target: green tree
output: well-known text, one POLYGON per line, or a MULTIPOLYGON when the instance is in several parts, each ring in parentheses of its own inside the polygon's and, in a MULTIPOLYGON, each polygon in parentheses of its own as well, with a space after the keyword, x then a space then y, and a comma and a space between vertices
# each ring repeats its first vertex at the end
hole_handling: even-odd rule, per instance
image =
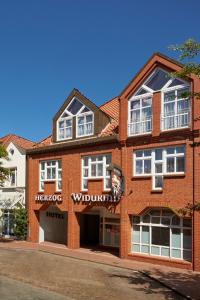
POLYGON ((3 160, 8 160, 8 154, 5 148, 1 143, 0 146, 0 186, 2 186, 3 182, 7 179, 9 174, 9 170, 3 167, 3 160))
MULTIPOLYGON (((187 39, 183 44, 177 45, 170 45, 169 49, 180 53, 178 59, 183 65, 180 71, 174 72, 171 75, 174 77, 179 77, 183 79, 187 79, 190 75, 194 74, 195 75, 200 79, 200 63, 198 62, 197 61, 200 55, 200 43, 195 40, 191 38, 187 39)), ((199 211, 200 211, 200 202, 198 202, 194 204, 189 203, 183 208, 179 208, 178 212, 183 215, 190 215, 192 214, 194 210, 199 211)), ((190 92, 189 95, 194 96, 196 96, 199 100, 200 98, 200 91, 196 91, 198 92, 190 92)))
POLYGON ((14 235, 19 238, 24 240, 25 238, 26 240, 27 232, 27 222, 28 224, 27 210, 24 208, 20 208, 15 210, 15 220, 14 235))
MULTIPOLYGON (((200 77, 200 63, 193 59, 198 60, 198 56, 200 56, 200 43, 195 40, 191 38, 187 39, 183 44, 177 45, 170 45, 169 49, 180 53, 178 59, 183 65, 182 69, 179 71, 171 73, 173 77, 179 77, 185 79, 187 79, 189 75, 195 74, 199 79, 200 77)), ((197 96, 200 100, 200 91, 197 92, 193 93, 192 94, 191 92, 192 96, 197 96)))

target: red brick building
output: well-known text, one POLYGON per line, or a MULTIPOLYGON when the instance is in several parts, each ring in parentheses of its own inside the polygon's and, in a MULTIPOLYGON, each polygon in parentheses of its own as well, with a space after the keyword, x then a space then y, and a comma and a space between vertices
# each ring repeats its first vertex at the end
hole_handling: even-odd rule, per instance
POLYGON ((199 180, 200 165, 199 154, 200 107, 199 100, 188 96, 188 91, 200 91, 200 80, 193 75, 187 81, 171 77, 170 73, 181 69, 181 64, 161 54, 154 54, 123 91, 119 96, 98 107, 77 90, 73 90, 53 119, 53 131, 51 136, 36 145, 28 153, 29 240, 33 242, 51 241, 65 244, 72 249, 92 244, 119 249, 120 257, 171 265, 200 271, 200 214, 196 210, 192 216, 180 214, 180 210, 199 201, 200 197, 199 180), (119 201, 110 194, 111 180, 109 166, 114 164, 120 167, 124 176, 124 192, 119 201))

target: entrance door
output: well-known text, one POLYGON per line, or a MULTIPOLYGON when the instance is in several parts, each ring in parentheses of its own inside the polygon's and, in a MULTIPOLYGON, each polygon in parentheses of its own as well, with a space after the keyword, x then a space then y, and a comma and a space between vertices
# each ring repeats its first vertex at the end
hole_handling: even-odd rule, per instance
POLYGON ((81 216, 80 214, 80 239, 81 245, 98 245, 99 243, 99 216, 97 215, 82 214, 81 216))

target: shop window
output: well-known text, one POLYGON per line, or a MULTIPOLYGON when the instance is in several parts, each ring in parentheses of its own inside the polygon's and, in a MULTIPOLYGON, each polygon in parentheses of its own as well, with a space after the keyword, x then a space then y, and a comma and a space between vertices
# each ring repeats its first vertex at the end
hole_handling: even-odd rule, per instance
POLYGON ((110 190, 110 173, 108 170, 108 168, 111 162, 111 155, 109 154, 102 154, 104 155, 100 155, 86 156, 82 158, 82 190, 88 190, 88 181, 89 179, 102 178, 104 183, 104 190, 110 190))
POLYGON ((47 161, 41 161, 40 164, 40 191, 44 191, 44 185, 45 181, 55 181, 56 183, 56 190, 58 191, 62 190, 62 171, 61 160, 51 160, 47 161))
POLYGON ((148 212, 142 216, 134 216, 132 220, 132 252, 137 252, 150 255, 154 255, 184 260, 191 261, 192 249, 192 238, 191 219, 184 218, 180 218, 171 211, 167 209, 153 209, 148 212))
POLYGON ((171 174, 184 174, 185 170, 185 146, 182 145, 180 146, 164 148, 159 148, 147 150, 140 150, 135 152, 134 157, 134 176, 152 176, 152 190, 162 190, 164 183, 164 175, 171 174))
POLYGON ((73 132, 76 132, 76 137, 80 137, 92 135, 94 130, 93 128, 94 126, 94 115, 92 111, 88 108, 80 101, 76 98, 73 98, 73 99, 64 112, 60 117, 57 122, 57 138, 59 141, 62 140, 72 139, 73 135, 73 132), (76 120, 76 128, 73 128, 73 123, 74 125, 73 119, 75 118, 76 120))

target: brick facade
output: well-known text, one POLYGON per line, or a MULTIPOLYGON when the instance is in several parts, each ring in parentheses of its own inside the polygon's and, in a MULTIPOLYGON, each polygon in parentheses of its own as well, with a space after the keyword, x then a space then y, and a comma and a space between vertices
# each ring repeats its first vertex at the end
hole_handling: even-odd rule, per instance
MULTIPOLYGON (((155 54, 125 89, 118 98, 117 104, 119 108, 119 114, 118 126, 113 136, 102 137, 101 142, 89 141, 77 144, 75 143, 69 147, 70 141, 57 146, 55 141, 50 144, 42 143, 35 148, 29 151, 28 160, 28 188, 29 210, 29 240, 33 242, 39 242, 39 227, 40 221, 39 212, 47 208, 49 204, 35 203, 34 196, 40 194, 44 195, 61 194, 63 198, 62 202, 56 204, 62 212, 67 212, 68 217, 67 234, 67 246, 72 249, 80 248, 80 215, 98 204, 74 203, 71 197, 71 193, 81 193, 81 157, 87 155, 105 154, 110 153, 112 157, 112 162, 120 166, 125 177, 125 191, 119 203, 115 204, 102 203, 102 205, 115 215, 120 215, 120 257, 169 265, 200 271, 200 212, 195 212, 193 216, 192 239, 192 262, 181 260, 131 253, 131 240, 132 216, 141 214, 151 208, 168 208, 175 212, 179 209, 185 207, 188 203, 192 204, 199 201, 200 191, 199 179, 200 165, 200 147, 196 146, 200 141, 199 135, 200 123, 200 107, 198 98, 191 99, 191 127, 163 132, 161 128, 161 92, 154 92, 152 101, 153 129, 151 134, 128 137, 127 131, 128 109, 128 101, 144 80, 158 66, 170 72, 180 70, 181 66, 177 63, 159 54, 155 54), (133 167, 133 153, 138 150, 168 147, 176 145, 185 145, 185 173, 180 175, 164 175, 164 186, 162 190, 152 190, 152 180, 151 176, 138 177, 134 176, 133 167), (44 192, 39 192, 39 161, 60 159, 62 163, 62 192, 55 192, 55 182, 46 182, 44 192)), ((89 180, 88 192, 82 194, 100 195, 104 194, 102 179, 89 180)), ((191 76, 190 83, 194 91, 200 91, 200 80, 191 76)))

